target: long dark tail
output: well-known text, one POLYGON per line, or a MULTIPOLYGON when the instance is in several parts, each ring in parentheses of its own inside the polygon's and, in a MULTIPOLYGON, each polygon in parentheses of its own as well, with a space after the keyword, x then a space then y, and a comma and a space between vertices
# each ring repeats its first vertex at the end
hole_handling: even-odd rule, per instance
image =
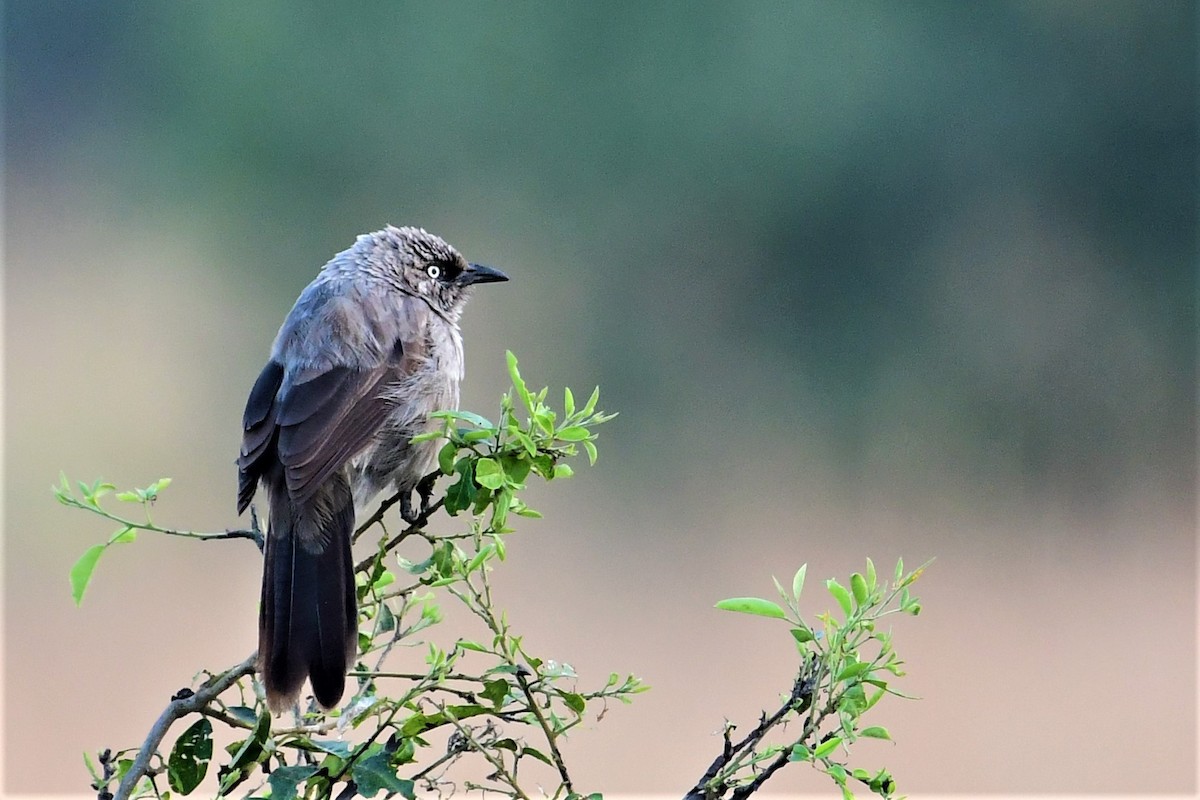
POLYGON ((276 713, 295 705, 305 679, 309 677, 317 703, 326 708, 334 707, 343 696, 346 674, 357 650, 357 613, 351 542, 355 511, 348 487, 339 475, 307 502, 294 508, 285 491, 272 492, 270 520, 265 555, 260 612, 258 663, 263 679, 269 707, 276 713))

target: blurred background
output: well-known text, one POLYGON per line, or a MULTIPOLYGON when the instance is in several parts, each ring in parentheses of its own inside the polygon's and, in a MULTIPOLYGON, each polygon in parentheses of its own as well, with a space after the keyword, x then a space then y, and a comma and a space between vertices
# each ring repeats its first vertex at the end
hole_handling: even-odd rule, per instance
MULTIPOLYGON (((718 752, 725 717, 748 727, 790 684, 792 644, 781 626, 712 609, 721 597, 762 594, 808 561, 807 613, 830 607, 818 578, 938 557, 918 587, 925 613, 895 623, 896 646, 911 670, 901 688, 924 699, 876 707, 897 743, 863 742, 863 765, 891 767, 904 792, 1193 792, 1196 788, 1196 7, 1188 2, 768 3, 341 4, 12 1, 4 4, 5 150, 5 791, 87 792, 81 751, 138 744, 167 700, 199 667, 224 668, 254 649, 259 557, 250 544, 141 540, 104 557, 81 610, 72 606, 66 574, 81 551, 112 533, 107 524, 57 506, 48 489, 60 474, 130 486, 175 479, 155 510, 157 521, 205 531, 234 527, 234 465, 243 401, 295 296, 332 254, 387 223, 422 225, 514 280, 478 291, 464 319, 468 364, 463 406, 493 417, 506 381, 503 352, 512 348, 531 384, 602 390, 601 407, 621 415, 602 430, 598 465, 529 498, 545 515, 516 534, 496 591, 534 652, 572 663, 589 686, 612 671, 636 673, 655 688, 574 735, 567 749, 587 790, 684 792, 718 752)), ((774 791, 828 790, 808 769, 772 782, 774 791)))

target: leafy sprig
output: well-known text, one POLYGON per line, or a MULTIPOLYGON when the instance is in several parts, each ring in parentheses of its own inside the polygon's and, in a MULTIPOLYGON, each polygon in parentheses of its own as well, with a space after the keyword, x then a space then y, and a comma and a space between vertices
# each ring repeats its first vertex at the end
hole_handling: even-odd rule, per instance
POLYGON ((808 763, 825 773, 836 783, 845 798, 853 798, 850 782, 856 782, 884 798, 893 797, 896 782, 885 768, 872 772, 849 765, 850 748, 859 738, 892 739, 883 726, 862 724, 863 717, 887 694, 908 697, 891 686, 893 679, 904 676, 903 663, 893 648, 891 632, 878 625, 881 619, 897 613, 920 614, 921 606, 909 589, 932 561, 906 574, 902 558, 897 563, 891 583, 879 580, 874 563, 868 557, 865 572, 850 575, 849 589, 832 577, 825 586, 838 609, 817 614, 820 627, 809 624, 800 612, 800 599, 806 580, 807 564, 797 570, 788 589, 773 578, 781 603, 757 597, 733 597, 716 603, 717 608, 787 622, 800 662, 792 691, 775 713, 763 716, 751 734, 735 744, 731 738, 732 726, 726 726, 724 750, 687 797, 708 800, 746 797, 762 786, 774 773, 789 763, 808 763), (796 730, 782 741, 767 741, 771 732, 780 732, 790 722, 796 730))

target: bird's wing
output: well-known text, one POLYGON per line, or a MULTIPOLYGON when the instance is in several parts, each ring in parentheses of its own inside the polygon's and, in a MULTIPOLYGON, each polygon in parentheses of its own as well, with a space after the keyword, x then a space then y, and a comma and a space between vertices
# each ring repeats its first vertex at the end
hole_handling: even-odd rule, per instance
POLYGON ((275 439, 278 408, 277 397, 284 374, 284 367, 276 361, 269 361, 260 374, 249 394, 243 418, 243 437, 238 461, 239 483, 237 508, 240 515, 252 501, 260 477, 267 468, 263 458, 270 450, 275 439))
POLYGON ((279 396, 277 453, 284 470, 289 495, 296 504, 306 501, 329 476, 367 446, 384 423, 392 407, 386 388, 402 380, 411 369, 411 360, 401 355, 373 368, 335 367, 319 371, 302 372, 292 381, 282 387, 279 396))

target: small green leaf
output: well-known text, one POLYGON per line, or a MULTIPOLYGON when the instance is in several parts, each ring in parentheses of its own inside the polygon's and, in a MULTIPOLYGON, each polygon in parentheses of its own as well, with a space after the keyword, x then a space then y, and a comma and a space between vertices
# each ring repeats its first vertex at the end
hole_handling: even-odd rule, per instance
POLYGON ((476 462, 475 471, 475 480, 479 485, 489 489, 495 490, 504 485, 505 479, 503 471, 498 463, 493 458, 481 458, 476 462))
POLYGON ((389 762, 387 754, 381 751, 372 756, 356 761, 351 771, 360 795, 366 797, 373 797, 381 790, 398 793, 409 800, 413 800, 415 784, 410 780, 398 778, 395 769, 389 762))
POLYGON ((872 592, 877 588, 877 579, 875 566, 871 558, 866 558, 867 569, 866 576, 868 587, 872 592))
POLYGON ((489 700, 497 710, 501 709, 509 694, 510 688, 509 682, 503 679, 494 679, 496 680, 486 681, 484 690, 479 692, 479 696, 489 700))
POLYGON ((894 576, 894 584, 899 585, 902 579, 904 572, 904 562, 902 557, 898 559, 895 569, 894 576))
POLYGON ((197 787, 206 775, 213 750, 211 721, 203 717, 182 733, 176 741, 168 759, 168 781, 172 789, 180 794, 187 795, 197 787))
POLYGON ((871 665, 870 662, 853 662, 844 667, 838 675, 836 681, 842 681, 859 677, 869 670, 871 665))
POLYGON ((582 444, 588 456, 590 465, 594 466, 598 456, 595 444, 589 440, 584 440, 582 444))
POLYGON ((535 748, 527 746, 521 747, 521 756, 530 756, 550 766, 554 766, 554 762, 545 754, 535 748))
POLYGON ((807 565, 806 562, 798 569, 793 578, 792 587, 792 593, 794 598, 798 601, 802 591, 805 581, 807 565))
POLYGON ((565 415, 569 417, 574 414, 575 408, 575 402, 573 394, 569 387, 564 387, 564 405, 565 415))
POLYGON ((778 604, 764 599, 749 597, 739 597, 722 600, 714 606, 718 609, 756 615, 765 617, 781 619, 785 618, 785 612, 778 604))
POLYGON ((82 599, 97 563, 106 548, 104 544, 97 544, 87 549, 70 570, 70 581, 72 589, 72 596, 77 607, 81 605, 82 599))
POLYGON ((834 736, 818 745, 813 752, 813 757, 816 759, 823 758, 835 750, 841 743, 841 737, 834 736))
POLYGON ((142 498, 136 491, 122 491, 115 495, 117 499, 123 502, 136 503, 142 502, 142 498))
POLYGON ((585 416, 589 415, 594 411, 599 395, 599 388, 597 385, 590 396, 581 413, 585 416))
POLYGON ((556 432, 555 437, 560 440, 565 441, 582 441, 587 439, 590 435, 586 427, 575 425, 562 428, 556 432))
POLYGON ((532 397, 525 384, 518 370, 518 361, 515 355, 510 351, 506 351, 506 358, 510 377, 514 387, 529 413, 533 413, 534 403, 532 397))
POLYGON ((464 572, 470 574, 480 567, 484 562, 494 554, 495 550, 494 545, 487 545, 477 552, 467 565, 464 572))
POLYGON ((271 800, 292 800, 297 797, 297 786, 317 772, 317 767, 313 765, 289 765, 291 766, 278 767, 272 771, 268 779, 271 790, 271 800))
POLYGON ((439 451, 438 461, 439 467, 443 474, 450 475, 453 471, 458 449, 457 445, 452 442, 447 442, 439 451))
POLYGON ((791 633, 798 644, 802 644, 814 640, 814 635, 808 628, 791 628, 791 633))
POLYGON ((468 411, 452 410, 445 410, 432 413, 428 415, 432 418, 448 420, 458 420, 467 422, 477 427, 484 428, 494 429, 495 426, 487 419, 477 414, 468 411))
POLYGON ((856 572, 851 575, 850 584, 855 601, 860 607, 866 604, 869 595, 866 580, 862 574, 856 572))
POLYGON ((123 543, 130 543, 135 541, 137 537, 137 532, 133 527, 125 526, 116 532, 109 540, 108 544, 123 543))
POLYGON ((812 753, 807 747, 802 744, 797 744, 792 747, 789 755, 788 760, 793 762, 804 761, 809 761, 812 757, 812 753))
POLYGON ((569 692, 563 692, 561 696, 568 707, 577 715, 582 715, 586 707, 586 701, 583 696, 577 693, 569 692))
POLYGON ((878 726, 864 728, 860 733, 861 736, 871 738, 882 739, 891 741, 891 737, 886 728, 878 726))
POLYGON ((830 578, 826 582, 827 589, 839 604, 847 618, 852 612, 853 606, 849 592, 839 583, 834 579, 830 578))
POLYGON ((567 464, 561 463, 554 466, 552 474, 552 478, 569 478, 573 476, 573 469, 567 464))
POLYGON ((240 706, 231 706, 226 709, 230 716, 247 725, 254 725, 257 719, 257 715, 253 708, 238 705, 240 706))

